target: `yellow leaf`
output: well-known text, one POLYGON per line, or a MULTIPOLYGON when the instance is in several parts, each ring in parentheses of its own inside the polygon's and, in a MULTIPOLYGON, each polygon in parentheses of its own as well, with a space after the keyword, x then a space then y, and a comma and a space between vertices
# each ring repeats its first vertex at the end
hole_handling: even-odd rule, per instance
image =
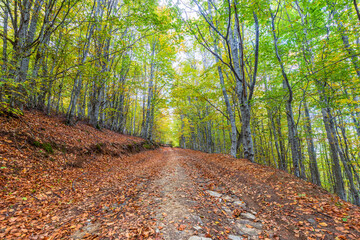
POLYGON ((328 226, 328 224, 324 222, 320 222, 322 223, 319 223, 319 225, 324 227, 328 226))

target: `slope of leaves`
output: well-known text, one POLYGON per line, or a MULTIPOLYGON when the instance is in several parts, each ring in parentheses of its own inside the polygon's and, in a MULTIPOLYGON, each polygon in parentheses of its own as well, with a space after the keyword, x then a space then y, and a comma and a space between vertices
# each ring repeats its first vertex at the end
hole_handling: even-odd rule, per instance
POLYGON ((0 138, 1 185, 0 202, 0 238, 13 239, 162 239, 161 233, 166 230, 179 232, 185 235, 201 233, 216 239, 226 239, 228 234, 237 234, 232 223, 242 211, 231 207, 232 215, 222 210, 228 203, 206 195, 207 190, 214 190, 225 195, 235 196, 247 204, 264 226, 262 237, 266 239, 358 239, 360 235, 360 208, 343 201, 319 187, 295 177, 285 172, 221 154, 209 154, 196 151, 179 149, 171 150, 164 148, 148 152, 150 144, 139 138, 119 134, 106 130, 100 131, 80 122, 74 127, 65 126, 60 118, 51 118, 37 112, 26 112, 25 117, 15 118, 0 117, 0 138), (191 230, 198 222, 192 220, 194 215, 202 217, 203 229, 194 231, 191 230), (186 208, 189 218, 181 219, 185 216, 186 208), (176 215, 175 210, 184 213, 176 215))
POLYGON ((234 159, 229 156, 221 154, 208 154, 190 150, 180 150, 186 152, 189 157, 193 159, 197 170, 201 169, 204 176, 215 179, 218 184, 225 184, 229 190, 237 195, 264 218, 263 220, 268 226, 269 230, 274 231, 275 235, 287 239, 294 239, 294 237, 301 239, 359 239, 360 235, 360 208, 350 203, 343 201, 336 196, 315 185, 297 178, 292 175, 280 170, 250 162, 244 159, 234 159))
MULTIPOLYGON (((149 144, 140 138, 122 135, 108 130, 99 131, 83 123, 79 123, 73 127, 63 124, 63 119, 45 116, 41 113, 34 111, 32 112, 25 112, 25 116, 17 118, 0 117, 0 182, 1 186, 0 199, 0 238, 6 237, 10 239, 36 237, 41 233, 48 232, 49 228, 61 220, 62 223, 56 226, 64 225, 73 230, 73 226, 65 225, 66 218, 60 220, 59 215, 61 211, 72 208, 76 203, 82 201, 93 192, 99 191, 100 187, 96 187, 96 182, 107 181, 107 185, 112 183, 108 178, 110 170, 119 165, 122 167, 132 164, 127 155, 149 148, 149 144)), ((123 176, 128 175, 122 172, 123 176)), ((67 218, 72 215, 68 214, 67 218)))

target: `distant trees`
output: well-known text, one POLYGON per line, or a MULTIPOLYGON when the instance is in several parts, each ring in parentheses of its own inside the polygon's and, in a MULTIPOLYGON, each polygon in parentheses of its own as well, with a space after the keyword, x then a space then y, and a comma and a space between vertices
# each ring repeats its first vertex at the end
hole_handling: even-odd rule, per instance
POLYGON ((273 166, 301 177, 338 194, 342 198, 360 205, 360 146, 360 113, 359 93, 360 72, 359 53, 360 45, 358 1, 314 1, 282 0, 278 1, 208 0, 194 0, 187 3, 162 6, 157 0, 137 1, 107 0, 0 0, 0 113, 6 111, 18 112, 25 108, 36 108, 48 113, 63 113, 69 125, 85 119, 96 128, 103 128, 165 142, 172 140, 182 147, 211 152, 228 153, 235 157, 243 157, 252 161, 273 166))
POLYGON ((196 58, 190 57, 188 61, 195 61, 191 78, 187 75, 188 69, 185 63, 180 70, 184 84, 178 82, 178 89, 186 89, 186 96, 192 95, 192 102, 185 100, 189 97, 174 96, 181 130, 179 136, 182 147, 195 148, 190 143, 196 141, 208 151, 222 152, 279 168, 301 177, 336 193, 343 199, 351 201, 359 206, 359 165, 359 77, 358 54, 359 49, 358 8, 356 1, 349 3, 345 1, 330 2, 326 1, 307 2, 294 0, 268 1, 251 1, 231 0, 223 1, 195 0, 186 8, 178 7, 179 18, 184 22, 197 47, 194 51, 207 51, 214 56, 214 60, 205 68, 196 58), (213 123, 209 141, 214 143, 212 149, 207 147, 203 135, 205 129, 201 125, 206 122, 213 123), (254 159, 250 149, 253 142, 254 159), (239 148, 240 142, 244 147, 239 148))
POLYGON ((153 137, 155 116, 162 106, 159 100, 161 94, 167 87, 166 82, 173 73, 171 64, 171 60, 175 54, 174 39, 169 38, 167 31, 172 27, 168 9, 159 6, 157 1, 150 0, 143 3, 136 1, 98 0, 81 1, 77 0, 64 1, 58 0, 18 0, 14 1, 0 0, 0 16, 2 28, 0 32, 1 38, 1 92, 0 97, 1 107, 10 110, 29 108, 37 108, 47 112, 66 113, 67 124, 74 124, 79 120, 87 118, 94 127, 101 128, 106 127, 124 133, 139 135, 149 139, 153 137), (150 46, 150 52, 145 46, 150 46))

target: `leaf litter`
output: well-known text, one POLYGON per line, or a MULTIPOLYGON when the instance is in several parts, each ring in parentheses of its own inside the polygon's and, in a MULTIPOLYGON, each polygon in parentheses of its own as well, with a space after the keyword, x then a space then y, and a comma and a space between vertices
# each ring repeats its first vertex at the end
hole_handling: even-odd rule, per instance
POLYGON ((140 138, 119 134, 106 130, 99 131, 79 121, 76 126, 66 126, 63 118, 46 116, 36 111, 30 111, 20 118, 12 118, 0 117, 0 182, 1 186, 0 217, 0 238, 5 239, 187 239, 194 235, 214 239, 227 239, 238 236, 253 239, 360 239, 360 212, 359 208, 312 184, 304 181, 282 171, 252 163, 242 159, 234 159, 224 154, 210 154, 189 150, 165 148, 150 150, 143 148, 144 140, 140 138))

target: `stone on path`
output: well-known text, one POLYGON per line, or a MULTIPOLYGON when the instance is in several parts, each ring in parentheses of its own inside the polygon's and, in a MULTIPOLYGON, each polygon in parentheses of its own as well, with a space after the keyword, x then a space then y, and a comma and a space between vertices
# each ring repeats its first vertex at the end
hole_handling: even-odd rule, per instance
POLYGON ((192 227, 196 230, 201 230, 202 228, 203 227, 197 226, 192 227))
POLYGON ((195 222, 199 225, 204 225, 204 224, 200 217, 195 215, 196 216, 193 215, 192 217, 195 222))
POLYGON ((221 198, 227 202, 234 202, 234 199, 227 195, 225 196, 224 196, 221 198))
POLYGON ((235 201, 234 204, 238 205, 243 208, 247 206, 246 205, 245 202, 241 201, 235 201))
POLYGON ((254 215, 255 215, 257 214, 258 213, 252 210, 248 210, 254 215))
POLYGON ((71 239, 83 239, 84 236, 88 234, 89 235, 90 235, 96 232, 100 227, 100 223, 94 223, 88 222, 86 226, 83 227, 74 233, 71 237, 71 239))
POLYGON ((239 236, 232 235, 228 235, 228 238, 232 240, 243 240, 243 238, 239 236))
POLYGON ((208 190, 207 191, 211 196, 219 198, 223 195, 222 194, 214 191, 208 190))
POLYGON ((245 213, 241 213, 241 217, 247 218, 248 219, 255 220, 256 218, 253 214, 246 212, 245 213))
POLYGON ((227 214, 232 215, 232 212, 228 207, 224 206, 222 208, 227 214))
POLYGON ((263 227, 262 223, 258 222, 254 222, 244 219, 240 219, 242 220, 238 220, 237 223, 240 225, 246 225, 246 224, 258 229, 262 229, 262 225, 263 227))
POLYGON ((254 228, 249 228, 245 225, 239 224, 238 226, 240 231, 245 235, 254 236, 255 236, 259 235, 262 231, 258 229, 254 228))
POLYGON ((310 218, 308 219, 307 220, 307 221, 313 224, 316 224, 316 221, 314 219, 310 218))
POLYGON ((196 236, 192 236, 187 240, 213 240, 210 238, 196 236))

